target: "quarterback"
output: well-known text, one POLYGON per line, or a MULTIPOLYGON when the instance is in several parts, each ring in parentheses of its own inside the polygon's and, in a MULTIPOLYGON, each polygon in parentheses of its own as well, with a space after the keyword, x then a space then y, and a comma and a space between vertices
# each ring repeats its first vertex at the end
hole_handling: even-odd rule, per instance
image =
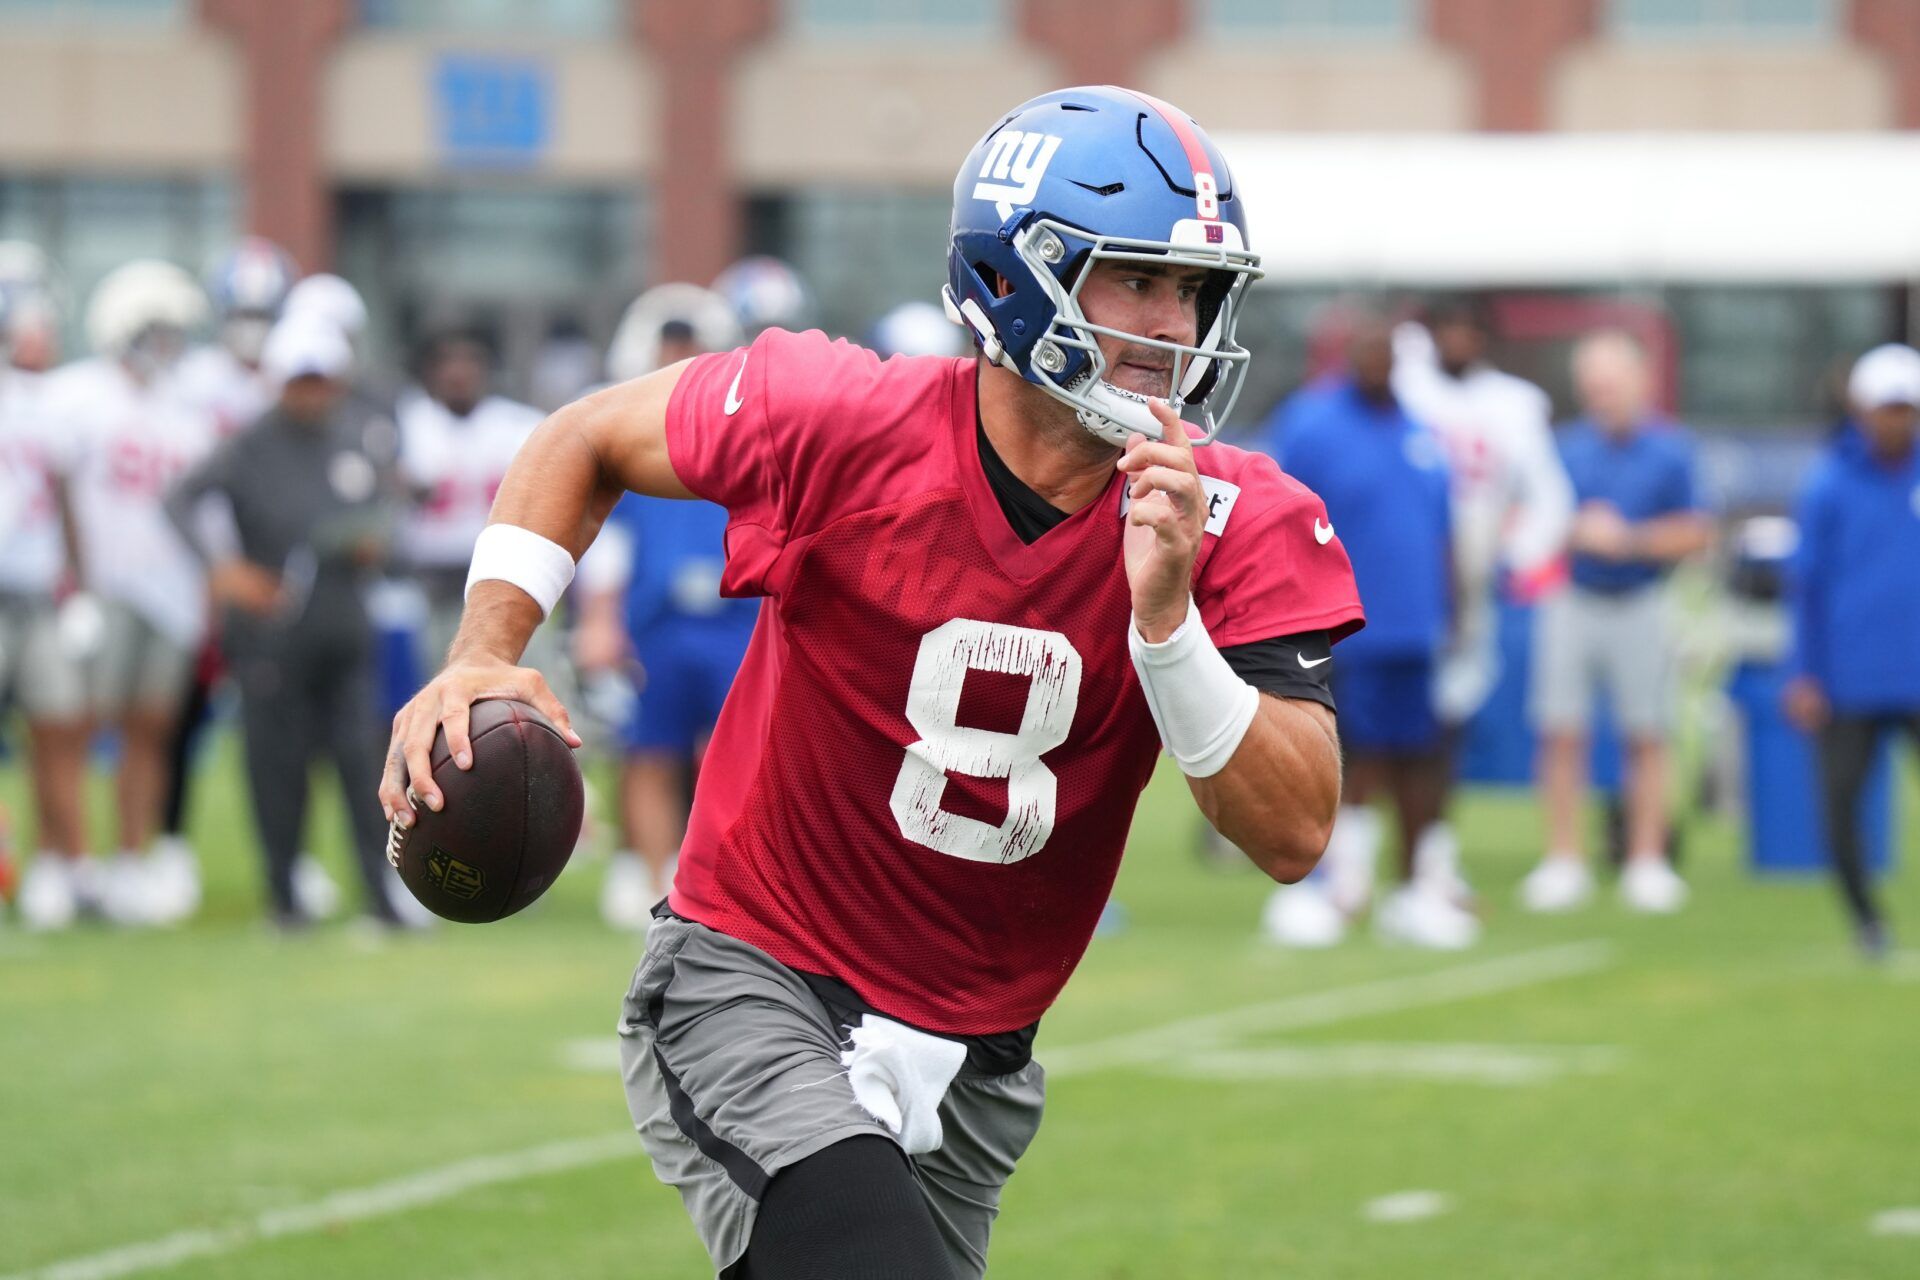
POLYGON ((469 704, 485 696, 520 696, 566 725, 566 713, 536 672, 513 665, 622 491, 709 500, 728 511, 723 592, 763 599, 746 659, 716 726, 672 889, 660 906, 620 1018, 629 1109, 659 1177, 677 1188, 718 1273, 733 1279, 981 1276, 1001 1190, 1039 1126, 1044 1074, 1030 1054, 1036 1026, 1083 954, 1117 871, 1134 808, 1164 746, 1208 820, 1275 880, 1299 880, 1320 857, 1339 797, 1339 753, 1326 677, 1331 645, 1363 621, 1349 563, 1319 500, 1262 456, 1212 444, 1247 367, 1234 330, 1245 286, 1260 273, 1229 167, 1193 120, 1158 99, 1108 86, 1044 94, 1011 112, 978 142, 956 178, 945 305, 978 348, 973 358, 877 356, 818 334, 768 330, 743 350, 701 356, 591 396, 552 415, 519 452, 475 551, 465 614, 446 668, 397 715, 381 800, 398 824, 442 803, 427 760, 438 727, 465 768, 469 704))

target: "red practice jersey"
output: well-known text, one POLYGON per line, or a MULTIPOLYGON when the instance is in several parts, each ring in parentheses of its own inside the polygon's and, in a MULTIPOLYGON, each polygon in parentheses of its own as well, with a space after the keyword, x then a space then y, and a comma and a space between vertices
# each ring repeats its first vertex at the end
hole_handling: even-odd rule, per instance
MULTIPOLYGON (((1132 607, 1122 557, 1124 478, 1118 471, 1101 497, 1027 546, 1007 523, 978 458, 975 361, 930 357, 889 359, 816 333, 767 332, 745 350, 698 357, 683 375, 668 405, 668 445, 674 471, 690 489, 729 511, 724 594, 765 596, 756 632, 710 742, 669 904, 673 911, 760 948, 791 968, 841 979, 878 1011, 937 1033, 988 1034, 1029 1025, 1052 1003, 1085 950, 1114 880, 1135 806, 1162 748, 1126 647, 1132 607)), ((1324 628, 1338 637, 1360 626, 1361 610, 1349 563, 1317 498, 1264 456, 1217 444, 1196 452, 1211 507, 1193 588, 1204 621, 1221 647, 1324 628)))

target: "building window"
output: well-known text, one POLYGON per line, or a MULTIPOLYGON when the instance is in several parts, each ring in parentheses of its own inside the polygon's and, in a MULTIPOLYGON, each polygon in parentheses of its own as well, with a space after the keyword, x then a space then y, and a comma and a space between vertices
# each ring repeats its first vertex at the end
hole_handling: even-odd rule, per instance
POLYGON ((1417 0, 1203 0, 1202 28, 1215 39, 1262 35, 1308 41, 1399 40, 1417 37, 1425 6, 1417 0))
POLYGON ((1740 40, 1794 40, 1823 39, 1833 34, 1837 28, 1836 0, 1613 0, 1610 10, 1610 25, 1617 38, 1640 41, 1740 40))
POLYGON ((789 28, 805 37, 828 39, 951 36, 982 38, 1005 34, 1011 27, 1007 11, 1012 0, 788 0, 783 8, 789 28))
POLYGON ((234 187, 223 177, 114 179, 53 177, 33 178, 0 178, 0 239, 23 239, 41 248, 57 268, 63 344, 68 355, 87 354, 82 323, 87 298, 104 274, 132 259, 151 257, 172 260, 197 276, 238 237, 234 187))
POLYGON ((646 199, 630 189, 526 187, 477 183, 443 188, 381 188, 346 191, 338 198, 336 269, 364 292, 370 312, 369 349, 392 374, 425 333, 452 324, 480 328, 497 344, 502 358, 503 389, 522 396, 537 350, 556 328, 574 329, 602 347, 621 311, 638 291, 637 248, 645 242, 646 199))
POLYGON ((191 16, 192 0, 0 0, 0 24, 19 22, 36 25, 82 27, 121 26, 159 28, 182 24, 191 16))
POLYGON ((597 37, 618 35, 626 6, 623 0, 361 0, 361 19, 367 27, 419 31, 531 33, 574 37, 597 37))

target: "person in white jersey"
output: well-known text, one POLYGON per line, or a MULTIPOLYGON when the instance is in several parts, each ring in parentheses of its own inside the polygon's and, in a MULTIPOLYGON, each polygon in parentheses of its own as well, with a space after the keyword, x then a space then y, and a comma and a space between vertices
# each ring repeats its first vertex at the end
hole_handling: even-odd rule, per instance
POLYGON ((87 741, 87 711, 84 673, 60 635, 58 601, 71 590, 75 577, 69 532, 71 512, 52 462, 57 445, 41 407, 42 376, 11 364, 15 291, 0 285, 0 688, 20 710, 26 724, 37 852, 20 885, 19 907, 24 922, 33 929, 61 929, 73 921, 92 869, 79 863, 86 847, 83 796, 87 741))
MULTIPOLYGON (((428 602, 428 619, 422 638, 421 670, 437 671, 459 624, 467 572, 476 539, 485 526, 495 495, 516 452, 545 416, 535 407, 492 393, 492 348, 481 334, 450 329, 428 338, 416 366, 418 386, 403 394, 395 412, 400 434, 400 470, 416 499, 399 544, 428 602)), ((527 661, 552 679, 558 672, 556 644, 536 634, 527 661)))
POLYGON ((89 301, 85 329, 96 356, 61 368, 46 380, 44 404, 48 427, 62 443, 59 465, 68 478, 74 504, 78 562, 85 590, 101 602, 94 628, 72 624, 68 638, 88 655, 91 710, 119 731, 117 854, 104 880, 99 907, 110 919, 123 924, 170 924, 190 916, 199 903, 199 873, 191 853, 177 848, 146 856, 157 832, 169 769, 169 748, 180 705, 207 622, 205 584, 198 562, 182 544, 162 506, 166 489, 216 443, 213 419, 181 394, 176 374, 190 334, 206 321, 206 299, 190 274, 163 260, 136 260, 113 271, 98 285, 89 301))
MULTIPOLYGON (((1441 655, 1435 679, 1435 706, 1444 731, 1450 781, 1464 728, 1486 702, 1499 679, 1498 600, 1502 589, 1528 596, 1562 567, 1562 552, 1573 515, 1573 493, 1551 434, 1551 400, 1538 386, 1494 367, 1486 356, 1492 331, 1483 299, 1467 296, 1443 299, 1427 310, 1426 326, 1403 325, 1396 333, 1393 391, 1412 416, 1436 432, 1448 456, 1451 478, 1455 619, 1452 646, 1441 655)), ((1459 897, 1468 893, 1459 872, 1459 845, 1444 815, 1419 836, 1414 854, 1415 873, 1429 882, 1451 880, 1459 897)), ((1371 851, 1328 850, 1331 858, 1371 861, 1371 851)))

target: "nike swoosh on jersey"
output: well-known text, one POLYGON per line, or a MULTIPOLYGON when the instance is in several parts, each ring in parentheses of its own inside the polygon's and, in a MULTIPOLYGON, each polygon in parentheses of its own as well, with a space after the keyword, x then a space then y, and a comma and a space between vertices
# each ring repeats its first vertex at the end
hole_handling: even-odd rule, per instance
POLYGON ((1333 526, 1327 525, 1316 516, 1314 530, 1314 535, 1318 544, 1325 545, 1331 540, 1334 534, 1333 526))
POLYGON ((1331 655, 1311 660, 1307 659, 1304 654, 1296 653, 1296 658, 1302 668, 1312 669, 1330 660, 1331 655))
POLYGON ((724 412, 726 416, 733 416, 742 406, 743 402, 739 396, 739 391, 741 380, 747 361, 747 357, 743 356, 742 362, 728 390, 724 406, 724 412))

